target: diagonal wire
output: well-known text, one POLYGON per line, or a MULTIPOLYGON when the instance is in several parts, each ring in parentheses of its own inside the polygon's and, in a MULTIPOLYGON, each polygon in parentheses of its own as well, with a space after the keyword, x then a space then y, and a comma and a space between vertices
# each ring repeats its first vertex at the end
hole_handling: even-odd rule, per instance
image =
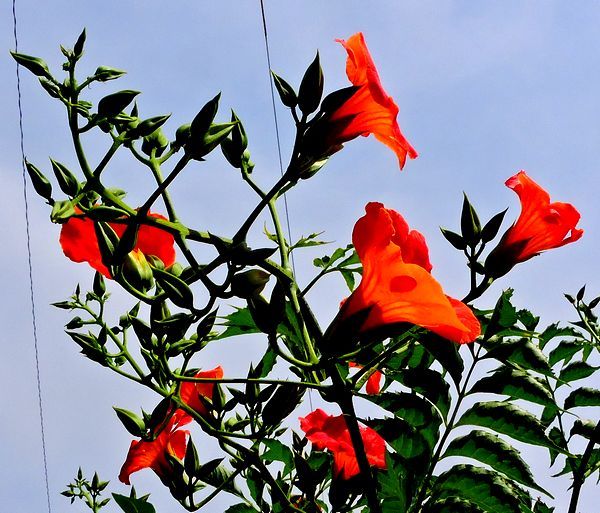
MULTIPOLYGON (((23 118, 20 78, 20 70, 18 62, 16 68, 16 80, 18 107, 21 160, 23 187, 23 194, 25 209, 26 239, 29 279, 29 286, 31 309, 32 329, 34 345, 36 374, 38 398, 38 403, 41 433, 41 440, 43 460, 43 465, 48 513, 52 513, 49 486, 49 479, 44 424, 42 389, 40 374, 40 368, 38 344, 37 327, 32 264, 32 258, 28 201, 24 143, 23 118)), ((16 0, 12 0, 13 31, 15 52, 18 52, 18 39, 16 5, 16 0)))
MULTIPOLYGON (((280 138, 273 80, 271 73, 271 62, 268 35, 268 30, 265 12, 264 0, 259 0, 261 12, 265 47, 268 71, 267 69, 268 74, 272 104, 272 108, 274 121, 280 171, 281 175, 284 173, 280 138)), ((284 206, 288 236, 290 242, 292 237, 289 212, 287 198, 285 192, 283 196, 284 202, 284 206)), ((292 251, 290 255, 291 259, 292 269, 296 275, 294 256, 292 251)), ((309 402, 311 410, 313 409, 311 391, 309 388, 308 392, 309 402)))
MULTIPOLYGON (((283 164, 281 146, 275 97, 273 81, 271 74, 271 65, 270 50, 268 38, 268 31, 264 5, 264 1, 260 0, 260 5, 265 46, 269 80, 275 129, 277 146, 280 172, 283 177, 283 164)), ((284 202, 284 206, 288 236, 291 242, 291 237, 292 237, 287 197, 285 192, 283 196, 284 202)), ((292 268, 295 274, 294 252, 290 253, 292 268)))

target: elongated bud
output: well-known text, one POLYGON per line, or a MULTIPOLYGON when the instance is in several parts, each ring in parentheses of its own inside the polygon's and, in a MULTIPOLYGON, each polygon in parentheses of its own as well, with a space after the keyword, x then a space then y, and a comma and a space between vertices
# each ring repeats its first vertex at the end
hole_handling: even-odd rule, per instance
POLYGON ((93 291, 98 297, 102 297, 106 291, 106 287, 104 278, 101 273, 100 273, 96 271, 95 274, 93 282, 93 291))
POLYGON ((105 118, 110 119, 123 111, 134 99, 141 92, 130 90, 124 90, 108 95, 100 100, 98 104, 98 116, 101 118, 105 118))
POLYGON ((156 156, 160 156, 169 145, 169 141, 160 128, 144 138, 141 149, 146 155, 151 156, 152 150, 156 149, 156 156))
POLYGON ((122 76, 128 72, 116 69, 111 67, 105 66, 101 66, 96 69, 92 79, 96 81, 103 82, 116 79, 122 76))
POLYGON ((298 104, 301 110, 305 114, 309 114, 315 111, 318 107, 322 97, 324 81, 323 74, 320 64, 319 55, 317 51, 316 57, 307 69, 300 85, 298 97, 298 104))
POLYGON ((50 159, 53 170, 59 186, 62 191, 69 196, 73 197, 77 195, 80 189, 80 185, 77 179, 71 171, 64 165, 52 159, 50 159))
POLYGON ((48 201, 51 201, 52 187, 50 182, 38 168, 26 160, 26 168, 30 178, 35 191, 37 192, 37 194, 48 201))
POLYGON ((284 106, 291 108, 293 108, 297 105, 298 99, 296 94, 293 88, 289 83, 272 71, 271 72, 276 89, 284 106))
POLYGON ((79 36, 74 46, 73 51, 73 59, 76 61, 80 59, 82 57, 83 53, 84 46, 86 38, 86 30, 85 27, 79 36))
POLYGON ((27 55, 14 52, 11 51, 10 53, 17 63, 24 67, 30 71, 35 75, 39 77, 44 77, 49 79, 53 78, 46 63, 42 59, 35 57, 27 55))

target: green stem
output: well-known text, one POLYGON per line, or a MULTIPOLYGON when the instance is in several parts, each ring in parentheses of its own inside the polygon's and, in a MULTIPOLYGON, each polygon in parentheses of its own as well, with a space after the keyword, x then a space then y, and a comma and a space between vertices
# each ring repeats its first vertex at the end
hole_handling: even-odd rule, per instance
POLYGON ((476 365, 480 360, 479 356, 481 351, 482 346, 480 344, 474 355, 472 362, 462 386, 459 392, 457 400, 450 418, 445 427, 444 433, 438 443, 436 451, 431 460, 425 477, 422 482, 416 498, 412 503, 408 512, 418 512, 428 488, 432 475, 439 460, 446 441, 452 430, 461 405, 465 397, 469 381, 476 365))
POLYGON ((596 443, 595 440, 597 436, 600 436, 600 423, 595 428, 582 456, 577 469, 573 473, 573 481, 571 498, 569 506, 568 513, 576 513, 581 489, 585 481, 585 472, 588 464, 593 452, 594 447, 596 443))
POLYGON ((370 513, 381 513, 381 506, 378 498, 377 487, 377 482, 374 476, 369 462, 366 453, 362 437, 354 408, 352 392, 348 389, 336 366, 334 364, 327 370, 333 382, 333 386, 337 388, 336 401, 344 415, 359 468, 365 483, 365 491, 370 513))

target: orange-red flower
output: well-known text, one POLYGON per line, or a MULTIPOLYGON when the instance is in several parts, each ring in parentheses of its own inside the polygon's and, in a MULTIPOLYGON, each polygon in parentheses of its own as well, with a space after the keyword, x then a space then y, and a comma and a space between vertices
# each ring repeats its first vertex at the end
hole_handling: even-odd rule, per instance
POLYGON ((521 212, 519 218, 507 231, 496 248, 491 252, 486 261, 486 270, 494 277, 499 277, 507 273, 515 264, 528 260, 545 250, 559 247, 577 240, 583 235, 583 230, 575 228, 581 216, 572 204, 558 202, 550 203, 549 194, 528 176, 522 169, 521 171, 506 181, 506 185, 518 194, 521 204, 521 212))
MULTIPOLYGON (((108 278, 112 278, 109 270, 103 263, 94 226, 95 221, 87 217, 72 217, 62 225, 60 236, 60 243, 64 253, 67 257, 75 262, 88 262, 90 266, 108 278)), ((137 250, 147 256, 152 255, 161 259, 165 266, 171 266, 175 261, 174 237, 168 232, 156 227, 142 224, 139 228, 137 236, 137 241, 133 251, 137 250)), ((127 225, 122 223, 108 223, 120 238, 125 232, 127 225)), ((159 219, 166 219, 163 215, 149 212, 148 216, 159 219)), ((76 214, 81 214, 80 210, 76 209, 76 214)))
POLYGON ((164 481, 168 480, 172 467, 167 458, 168 454, 181 460, 185 455, 189 432, 180 428, 192 421, 191 417, 181 410, 177 410, 169 420, 166 425, 153 441, 137 440, 132 441, 128 454, 119 474, 119 480, 129 486, 131 474, 145 468, 150 468, 164 481))
MULTIPOLYGON (((319 450, 329 450, 333 455, 333 475, 342 479, 348 479, 360 473, 359 466, 344 415, 334 416, 328 415, 322 409, 318 409, 300 420, 300 427, 306 433, 306 437, 319 450)), ((371 466, 382 469, 386 469, 385 452, 385 441, 376 431, 368 427, 360 427, 360 430, 367 459, 371 466)))
MULTIPOLYGON (((366 393, 370 395, 376 395, 380 393, 381 387, 381 380, 383 376, 382 372, 376 369, 369 377, 366 383, 366 393)), ((354 362, 349 362, 349 367, 353 367, 362 368, 363 366, 358 364, 354 362)))
POLYGON ((445 295, 440 284, 430 274, 431 268, 425 238, 418 232, 410 229, 400 214, 377 203, 372 202, 366 205, 366 214, 356 223, 353 233, 353 243, 363 266, 362 282, 342 306, 337 321, 342 322, 363 311, 367 315, 358 329, 362 333, 394 323, 408 323, 420 326, 457 343, 472 342, 480 333, 480 324, 470 309, 461 302, 445 295))
POLYGON ((344 47, 348 53, 346 72, 351 83, 359 88, 351 97, 332 113, 329 119, 330 129, 326 136, 329 146, 336 146, 362 135, 367 136, 371 134, 394 151, 398 157, 400 168, 404 167, 407 155, 414 160, 418 154, 402 134, 398 125, 397 118, 399 108, 392 98, 383 89, 377 70, 366 45, 363 34, 359 32, 350 37, 347 41, 337 39, 344 47))
MULTIPOLYGON (((210 382, 191 382, 183 382, 180 387, 180 394, 181 400, 193 409, 202 415, 206 415, 208 411, 205 405, 200 399, 201 396, 211 399, 212 397, 214 387, 214 383, 210 382)), ((205 371, 201 371, 194 375, 195 378, 223 378, 223 368, 219 366, 213 369, 205 371)))

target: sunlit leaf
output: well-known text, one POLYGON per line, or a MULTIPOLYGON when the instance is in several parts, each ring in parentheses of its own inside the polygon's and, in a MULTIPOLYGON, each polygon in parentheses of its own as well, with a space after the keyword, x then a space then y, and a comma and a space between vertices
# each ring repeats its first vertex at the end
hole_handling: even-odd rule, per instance
POLYGON ((457 456, 475 459, 489 466, 495 471, 500 472, 517 482, 546 494, 551 495, 537 484, 528 466, 521 458, 518 451, 500 437, 485 431, 475 430, 464 436, 452 440, 442 457, 457 456))
POLYGON ((545 434, 543 425, 530 413, 514 404, 494 401, 477 403, 463 414, 456 425, 474 425, 484 427, 506 435, 523 442, 544 447, 555 448, 554 444, 545 434))

